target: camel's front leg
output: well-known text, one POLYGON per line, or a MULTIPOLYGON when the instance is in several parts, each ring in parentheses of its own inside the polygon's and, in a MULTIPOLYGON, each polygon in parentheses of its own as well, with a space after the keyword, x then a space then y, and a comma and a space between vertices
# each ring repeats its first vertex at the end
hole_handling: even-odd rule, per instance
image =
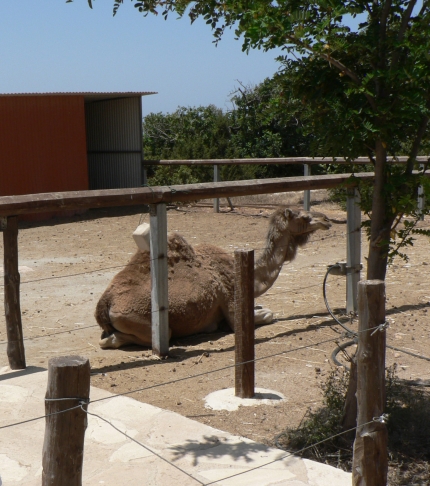
POLYGON ((107 336, 103 333, 101 338, 99 344, 102 349, 117 349, 123 346, 130 345, 151 346, 151 341, 145 340, 141 340, 138 336, 127 334, 117 331, 107 336))
POLYGON ((103 333, 99 344, 102 349, 106 349, 110 348, 117 349, 123 346, 135 344, 136 345, 151 347, 152 341, 151 321, 136 314, 123 315, 111 310, 109 316, 111 324, 115 331, 107 335, 107 333, 103 333))
POLYGON ((255 326, 260 326, 270 324, 273 322, 273 314, 271 310, 266 308, 262 308, 262 306, 255 306, 254 309, 254 322, 255 326))

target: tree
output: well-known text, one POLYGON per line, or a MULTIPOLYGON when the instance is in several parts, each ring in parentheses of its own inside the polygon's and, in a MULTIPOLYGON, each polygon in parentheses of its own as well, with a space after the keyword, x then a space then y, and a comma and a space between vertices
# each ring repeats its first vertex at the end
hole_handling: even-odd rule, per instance
MULTIPOLYGON (((231 145, 237 157, 246 158, 263 158, 305 156, 309 154, 309 143, 310 135, 303 137, 300 115, 295 112, 293 116, 289 113, 293 110, 286 103, 279 107, 279 98, 284 87, 279 83, 277 78, 267 79, 255 86, 246 86, 239 82, 239 86, 233 91, 231 100, 233 104, 233 108, 230 113, 231 123, 231 145)), ((256 177, 283 177, 303 174, 303 166, 270 165, 268 166, 259 166, 256 177)))
MULTIPOLYGON (((302 136, 299 118, 290 116, 285 106, 281 110, 276 108, 278 92, 281 87, 275 80, 268 79, 256 86, 244 86, 241 82, 231 95, 232 109, 224 111, 212 105, 195 107, 180 107, 172 113, 151 113, 143 119, 143 146, 146 159, 193 159, 258 158, 307 155, 309 148, 308 137, 302 136)), ((211 181, 212 177, 211 167, 207 166, 188 166, 172 167, 160 166, 148 172, 150 184, 176 184, 211 181)), ((222 179, 231 180, 289 176, 302 174, 302 166, 270 165, 223 165, 222 170, 222 179)))
MULTIPOLYGON (((242 49, 283 47, 287 53, 283 60, 286 75, 296 99, 301 101, 308 115, 308 132, 312 125, 318 134, 319 147, 332 155, 341 153, 352 158, 366 153, 374 167, 375 177, 371 206, 367 208, 371 219, 369 234, 370 239, 367 277, 384 279, 389 255, 393 251, 400 218, 404 215, 412 215, 406 233, 400 233, 401 242, 409 244, 418 215, 414 201, 417 187, 422 178, 413 174, 416 157, 428 139, 428 126, 430 115, 430 1, 425 0, 419 5, 416 0, 321 0, 299 2, 295 0, 248 0, 244 2, 237 0, 131 0, 136 8, 145 15, 161 13, 165 17, 172 11, 182 16, 187 13, 193 22, 200 16, 213 30, 216 43, 220 40, 225 30, 234 27, 237 37, 243 39, 242 49), (403 169, 390 169, 386 157, 399 155, 404 150, 408 156, 408 162, 403 169), (352 31, 347 25, 347 18, 362 18, 357 31, 352 31)), ((114 2, 114 14, 124 1, 118 0, 114 2)))
MULTIPOLYGON (((151 113, 144 118, 143 125, 143 146, 146 159, 196 159, 227 158, 231 157, 230 140, 230 123, 229 116, 213 105, 194 107, 179 107, 175 112, 166 114, 160 113, 151 113)), ((194 166, 167 167, 159 166, 156 171, 149 174, 151 184, 179 184, 201 182, 206 182, 212 180, 212 172, 210 166, 194 166)))

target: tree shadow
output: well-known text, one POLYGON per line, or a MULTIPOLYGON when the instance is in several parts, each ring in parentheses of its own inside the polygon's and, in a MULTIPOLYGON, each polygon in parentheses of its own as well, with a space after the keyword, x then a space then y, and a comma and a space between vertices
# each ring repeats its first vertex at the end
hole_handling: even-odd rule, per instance
MULTIPOLYGON (((424 386, 411 386, 410 382, 399 379, 396 375, 396 366, 387 369, 386 404, 388 440, 389 472, 389 482, 390 486, 418 484, 428 484, 430 468, 430 390, 424 386)), ((274 441, 278 447, 286 451, 299 452, 304 457, 349 471, 351 471, 353 450, 354 435, 342 434, 341 422, 343 415, 344 400, 348 379, 348 372, 344 370, 334 370, 322 386, 324 398, 322 407, 314 411, 308 410, 298 428, 291 428, 276 436, 274 441)))
MULTIPOLYGON (((249 441, 245 442, 240 441, 234 442, 229 439, 213 435, 211 436, 204 436, 203 441, 189 439, 183 444, 176 445, 169 448, 173 454, 173 460, 176 461, 186 456, 193 458, 193 466, 198 465, 200 459, 219 459, 226 456, 230 457, 234 461, 244 461, 249 464, 258 461, 262 454, 267 455, 269 448, 265 445, 249 441)), ((285 454, 280 451, 271 460, 280 460, 285 454)))
MULTIPOLYGON (((234 351, 234 343, 228 347, 223 344, 222 349, 213 348, 204 350, 200 349, 194 349, 194 347, 202 344, 206 344, 210 341, 213 344, 233 332, 224 327, 223 330, 218 332, 194 335, 185 337, 181 339, 176 339, 171 342, 172 348, 170 349, 169 356, 164 360, 160 360, 155 357, 135 360, 136 361, 92 368, 92 373, 104 373, 121 370, 127 370, 163 364, 163 363, 171 365, 174 362, 180 362, 190 358, 199 357, 205 352, 215 355, 234 351)), ((298 335, 320 329, 329 328, 339 325, 331 318, 323 322, 299 326, 277 333, 273 336, 255 338, 255 344, 262 344, 278 338, 298 335)), ((328 313, 322 312, 317 313, 299 314, 277 319, 271 324, 263 327, 269 327, 273 324, 294 321, 300 319, 310 319, 315 318, 330 317, 328 313)), ((426 309, 430 309, 430 302, 419 304, 407 304, 386 310, 386 315, 391 315, 408 311, 426 309)), ((139 351, 151 349, 150 348, 133 345, 122 348, 131 351, 139 351)))

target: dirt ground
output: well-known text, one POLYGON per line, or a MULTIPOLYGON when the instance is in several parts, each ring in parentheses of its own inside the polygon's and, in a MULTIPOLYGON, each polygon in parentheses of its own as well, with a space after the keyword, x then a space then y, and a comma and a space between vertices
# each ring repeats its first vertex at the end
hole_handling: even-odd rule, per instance
MULTIPOLYGON (((324 305, 322 287, 327 265, 346 259, 346 223, 333 224, 330 231, 316 233, 306 247, 300 250, 295 261, 285 266, 274 286, 255 303, 272 309, 276 318, 274 324, 256 329, 256 358, 260 358, 256 363, 256 386, 283 393, 287 400, 269 405, 242 407, 235 411, 216 411, 206 408, 204 399, 209 393, 234 386, 234 368, 230 367, 234 362, 234 335, 223 333, 201 335, 171 342, 171 357, 162 361, 155 358, 149 349, 130 347, 120 350, 101 350, 98 345, 100 331, 93 316, 96 303, 112 277, 123 267, 135 250, 132 233, 140 221, 149 220, 137 210, 93 210, 83 215, 40 223, 21 223, 19 237, 19 263, 21 274, 21 301, 27 365, 47 367, 49 358, 73 354, 89 357, 92 368, 92 384, 116 394, 143 388, 129 396, 229 432, 271 445, 282 431, 299 424, 307 409, 316 409, 321 403, 320 385, 334 365, 330 356, 340 335, 333 330, 333 322, 324 305)), ((233 204, 241 204, 232 213, 226 204, 220 214, 214 214, 210 204, 182 206, 168 210, 168 231, 178 231, 191 243, 210 242, 232 252, 236 248, 263 249, 269 214, 281 203, 296 208, 302 195, 282 195, 235 200, 233 204)), ((428 357, 430 338, 429 318, 430 298, 428 265, 429 241, 420 235, 409 252, 409 263, 398 260, 389 270, 386 283, 388 330, 388 344, 428 357)), ((397 362, 400 379, 430 379, 429 363, 400 352, 387 349, 387 366, 397 362)), ((345 307, 345 277, 329 276, 326 295, 333 310, 345 307)), ((324 190, 313 194, 314 208, 341 222, 347 217, 340 208, 326 201, 324 190)), ((7 366, 5 325, 3 312, 0 318, 0 366, 7 366)), ((363 235, 362 251, 364 267, 368 244, 363 235)), ((424 220, 421 227, 430 227, 430 220, 424 220)))

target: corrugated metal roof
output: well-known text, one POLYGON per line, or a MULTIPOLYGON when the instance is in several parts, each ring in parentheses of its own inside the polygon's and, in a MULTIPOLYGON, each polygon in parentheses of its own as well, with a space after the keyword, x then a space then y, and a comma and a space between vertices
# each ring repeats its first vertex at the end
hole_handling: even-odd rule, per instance
POLYGON ((15 97, 26 96, 83 96, 85 101, 98 101, 110 99, 120 98, 124 98, 150 95, 159 93, 155 92, 146 92, 141 91, 137 92, 44 92, 22 93, 0 93, 0 97, 10 97, 17 96, 15 97))

